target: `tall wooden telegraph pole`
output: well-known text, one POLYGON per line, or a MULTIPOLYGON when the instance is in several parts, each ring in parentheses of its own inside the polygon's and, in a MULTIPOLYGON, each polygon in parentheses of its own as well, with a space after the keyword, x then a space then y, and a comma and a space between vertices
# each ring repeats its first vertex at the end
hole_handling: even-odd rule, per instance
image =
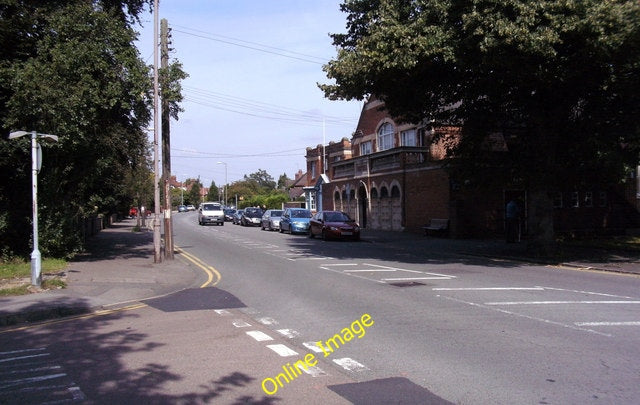
MULTIPOLYGON (((173 260, 174 256, 173 230, 172 227, 172 202, 170 185, 171 173, 170 142, 170 120, 169 101, 167 96, 163 93, 161 104, 162 108, 161 117, 162 149, 163 178, 164 192, 164 229, 165 251, 165 259, 169 260, 173 260)), ((168 37, 168 23, 166 19, 161 19, 161 69, 165 72, 164 85, 166 86, 169 54, 168 37)))

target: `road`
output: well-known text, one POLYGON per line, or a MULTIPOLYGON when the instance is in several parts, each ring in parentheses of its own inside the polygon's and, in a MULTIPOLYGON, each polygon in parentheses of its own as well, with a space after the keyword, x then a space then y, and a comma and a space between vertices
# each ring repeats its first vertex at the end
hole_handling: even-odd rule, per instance
POLYGON ((640 276, 535 265, 435 251, 428 238, 386 243, 326 241, 233 225, 199 226, 195 212, 174 215, 175 243, 184 252, 176 257, 194 267, 186 270, 202 276, 202 288, 193 288, 112 311, 0 331, 0 403, 136 403, 198 404, 203 403, 416 404, 638 404, 640 398, 640 276), (310 355, 318 362, 307 374, 277 389, 271 379, 287 366, 310 355))
POLYGON ((600 403, 637 404, 640 397, 640 277, 585 271, 431 252, 425 243, 402 246, 361 242, 332 242, 232 225, 199 227, 193 214, 174 216, 176 244, 216 268, 222 276, 218 287, 234 295, 247 306, 247 312, 275 330, 288 330, 292 336, 290 344, 301 352, 313 352, 314 342, 325 341, 343 330, 364 314, 369 314, 374 322, 363 335, 339 346, 326 360, 350 359, 346 364, 333 362, 329 373, 345 373, 360 384, 350 388, 368 390, 367 382, 378 379, 401 378, 408 393, 418 388, 445 402, 468 404, 571 404, 600 403))

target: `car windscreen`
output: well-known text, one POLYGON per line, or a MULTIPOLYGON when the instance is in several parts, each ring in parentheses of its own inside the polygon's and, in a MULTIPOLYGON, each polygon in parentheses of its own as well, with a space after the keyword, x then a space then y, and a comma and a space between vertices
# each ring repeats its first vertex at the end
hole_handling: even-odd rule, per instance
POLYGON ((282 216, 283 211, 279 210, 281 211, 271 211, 271 217, 278 217, 282 216))
POLYGON ((208 211, 217 210, 221 210, 221 208, 219 205, 213 204, 204 204, 202 209, 208 211))
POLYGON ((325 214, 325 221, 330 222, 348 222, 352 221, 350 217, 347 215, 343 213, 339 212, 331 212, 325 214))
POLYGON ((311 218, 311 212, 307 210, 296 210, 291 212, 291 217, 298 218, 311 218))

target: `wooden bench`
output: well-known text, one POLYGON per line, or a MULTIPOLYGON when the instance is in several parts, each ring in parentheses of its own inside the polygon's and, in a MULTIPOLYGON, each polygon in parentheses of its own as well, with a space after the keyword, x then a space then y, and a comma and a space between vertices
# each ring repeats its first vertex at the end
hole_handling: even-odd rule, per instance
POLYGON ((449 220, 447 219, 439 219, 435 218, 430 220, 430 224, 422 227, 425 232, 425 236, 429 234, 430 231, 434 233, 443 234, 448 230, 449 220))

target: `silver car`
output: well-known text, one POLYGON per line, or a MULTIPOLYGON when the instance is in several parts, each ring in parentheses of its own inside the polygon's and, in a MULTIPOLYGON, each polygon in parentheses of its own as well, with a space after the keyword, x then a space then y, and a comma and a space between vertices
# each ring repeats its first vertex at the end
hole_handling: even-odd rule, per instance
POLYGON ((280 226, 280 221, 283 211, 284 210, 267 210, 263 215, 261 221, 261 230, 279 230, 280 226))

